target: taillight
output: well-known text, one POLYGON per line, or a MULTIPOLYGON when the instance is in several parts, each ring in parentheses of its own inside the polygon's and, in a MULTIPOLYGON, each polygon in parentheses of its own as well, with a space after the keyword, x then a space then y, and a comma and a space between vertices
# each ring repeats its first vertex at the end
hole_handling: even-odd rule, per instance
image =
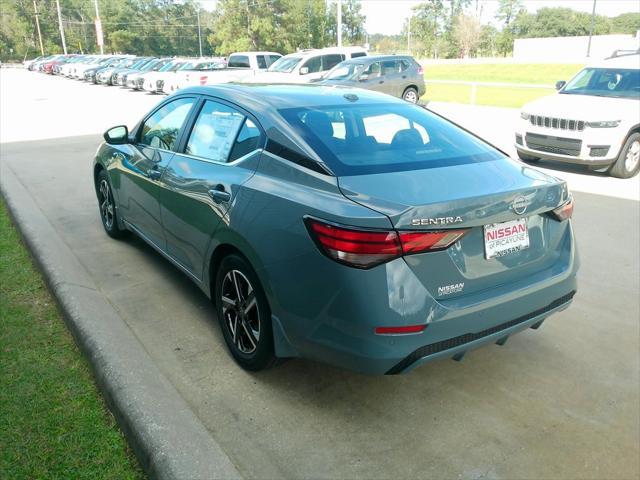
POLYGON ((208 77, 209 76, 201 76, 199 79, 199 83, 202 87, 202 85, 206 85, 208 77))
POLYGON ((452 230, 425 232, 397 232, 393 230, 374 230, 340 226, 307 217, 305 221, 311 236, 321 251, 330 258, 353 267, 367 269, 401 256, 445 249, 461 238, 468 230, 452 230))
POLYGON ((421 65, 419 65, 418 70, 418 74, 422 75, 424 71, 423 66, 421 65))
POLYGON ((446 249, 462 237, 468 230, 446 230, 444 231, 422 232, 400 232, 399 236, 404 254, 409 254, 446 249))
POLYGON ((572 215, 574 207, 574 201, 572 195, 564 204, 557 208, 551 211, 550 214, 556 219, 560 221, 564 221, 570 219, 572 215))

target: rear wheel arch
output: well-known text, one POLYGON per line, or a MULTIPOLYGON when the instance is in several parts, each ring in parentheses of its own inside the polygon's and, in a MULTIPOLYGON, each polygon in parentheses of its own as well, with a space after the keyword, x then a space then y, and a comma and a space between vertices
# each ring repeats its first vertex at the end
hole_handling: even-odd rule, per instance
POLYGON ((255 254, 250 253, 251 248, 247 246, 246 248, 239 247, 237 242, 227 241, 230 239, 224 239, 224 241, 217 245, 214 249, 210 257, 209 264, 209 269, 207 277, 209 284, 208 289, 210 297, 215 304, 215 286, 216 276, 223 259, 231 254, 235 254, 245 259, 256 275, 268 299, 270 298, 270 288, 268 283, 265 279, 263 274, 256 268, 255 254))

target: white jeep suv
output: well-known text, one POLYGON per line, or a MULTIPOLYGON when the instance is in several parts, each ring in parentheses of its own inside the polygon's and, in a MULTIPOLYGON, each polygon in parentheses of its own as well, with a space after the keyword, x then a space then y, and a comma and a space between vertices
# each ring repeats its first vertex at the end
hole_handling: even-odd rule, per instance
POLYGON ((592 170, 607 170, 610 175, 621 178, 630 178, 637 174, 640 168, 640 55, 636 53, 603 60, 585 67, 567 83, 561 81, 556 84, 557 93, 526 104, 521 111, 521 116, 515 137, 515 147, 521 160, 535 162, 541 159, 588 165, 592 170))

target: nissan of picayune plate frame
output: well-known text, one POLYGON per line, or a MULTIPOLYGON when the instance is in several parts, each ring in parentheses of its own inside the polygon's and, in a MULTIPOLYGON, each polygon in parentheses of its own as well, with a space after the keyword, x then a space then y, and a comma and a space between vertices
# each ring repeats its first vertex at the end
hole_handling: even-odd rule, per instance
POLYGON ((94 182, 105 233, 120 239, 133 231, 178 268, 212 299, 230 356, 244 369, 259 370, 272 366, 278 358, 303 357, 370 374, 404 373, 427 361, 442 357, 460 358, 468 350, 500 340, 530 327, 536 328, 550 315, 569 306, 576 291, 577 254, 571 222, 574 201, 564 182, 514 159, 428 110, 393 97, 361 89, 310 85, 234 85, 192 87, 166 98, 130 131, 124 125, 107 131, 94 161, 94 182))

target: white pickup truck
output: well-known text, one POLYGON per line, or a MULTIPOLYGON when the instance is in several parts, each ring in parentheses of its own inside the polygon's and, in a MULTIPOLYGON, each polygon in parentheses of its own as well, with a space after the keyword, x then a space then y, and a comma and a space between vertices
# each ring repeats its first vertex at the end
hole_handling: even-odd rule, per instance
POLYGON ((177 88, 184 88, 188 86, 225 83, 242 80, 247 77, 255 75, 266 70, 269 66, 282 57, 280 53, 272 52, 259 51, 257 52, 237 52, 230 55, 228 59, 226 68, 197 72, 181 80, 177 88))

